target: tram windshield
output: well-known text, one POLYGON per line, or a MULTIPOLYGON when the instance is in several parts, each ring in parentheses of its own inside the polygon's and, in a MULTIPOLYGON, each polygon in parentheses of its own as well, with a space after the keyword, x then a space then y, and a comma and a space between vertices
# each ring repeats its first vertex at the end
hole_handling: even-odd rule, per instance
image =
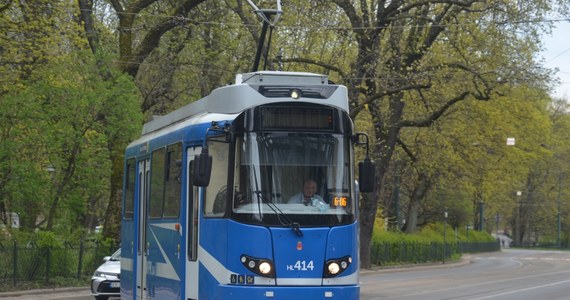
POLYGON ((351 156, 349 140, 341 134, 323 133, 279 132, 263 132, 261 133, 247 133, 236 139, 233 209, 232 216, 239 221, 258 224, 286 226, 288 222, 295 222, 303 226, 316 226, 346 224, 354 220, 355 206, 351 191, 351 156))

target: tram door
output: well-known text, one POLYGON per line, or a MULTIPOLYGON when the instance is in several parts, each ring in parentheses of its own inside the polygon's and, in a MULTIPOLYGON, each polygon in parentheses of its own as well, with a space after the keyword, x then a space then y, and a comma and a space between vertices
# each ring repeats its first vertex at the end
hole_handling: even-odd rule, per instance
POLYGON ((139 210, 138 219, 138 224, 136 232, 138 233, 138 240, 136 262, 136 299, 148 299, 147 285, 146 281, 148 248, 146 224, 148 211, 147 207, 149 194, 150 174, 150 161, 148 158, 138 162, 138 185, 139 189, 138 206, 139 210))
MULTIPOLYGON (((187 274, 187 282, 191 284, 186 285, 186 299, 198 299, 198 274, 199 270, 198 251, 198 231, 199 219, 198 215, 200 199, 199 188, 193 186, 192 180, 187 180, 188 187, 187 185, 186 201, 188 210, 187 215, 187 237, 186 241, 187 249, 187 260, 185 273, 187 274)), ((201 147, 192 147, 187 149, 188 173, 187 171, 188 176, 192 176, 194 165, 194 158, 201 153, 201 147)))

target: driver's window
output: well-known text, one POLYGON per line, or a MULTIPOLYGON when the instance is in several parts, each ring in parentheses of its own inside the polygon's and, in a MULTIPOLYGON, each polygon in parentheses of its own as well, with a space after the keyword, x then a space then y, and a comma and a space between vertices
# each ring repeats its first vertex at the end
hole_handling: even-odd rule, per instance
POLYGON ((214 141, 209 141, 209 152, 212 157, 212 170, 210 182, 208 186, 205 190, 204 212, 204 216, 209 217, 222 217, 225 215, 227 198, 227 193, 228 165, 229 143, 214 141))

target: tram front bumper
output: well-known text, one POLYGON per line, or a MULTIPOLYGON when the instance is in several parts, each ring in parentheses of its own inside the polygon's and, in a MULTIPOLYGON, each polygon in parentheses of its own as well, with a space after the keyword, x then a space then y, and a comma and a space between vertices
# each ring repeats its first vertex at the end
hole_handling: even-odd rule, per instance
POLYGON ((294 299, 297 300, 317 300, 321 299, 326 300, 334 299, 351 300, 359 300, 360 286, 322 286, 314 287, 272 286, 224 285, 219 287, 220 289, 221 299, 244 299, 253 300, 257 299, 274 300, 294 299))

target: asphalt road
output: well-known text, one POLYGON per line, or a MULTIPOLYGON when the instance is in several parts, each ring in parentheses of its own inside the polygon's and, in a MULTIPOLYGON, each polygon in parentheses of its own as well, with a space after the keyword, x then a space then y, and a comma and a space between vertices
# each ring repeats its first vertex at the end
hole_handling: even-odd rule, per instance
MULTIPOLYGON (((408 268, 382 269, 375 271, 363 271, 361 278, 361 300, 389 299, 410 300, 479 300, 489 299, 498 300, 516 299, 521 300, 555 300, 570 299, 570 252, 560 251, 542 251, 505 249, 501 252, 468 256, 464 262, 442 265, 421 266, 408 268)), ((9 296, 0 294, 0 300, 29 300, 42 299, 65 300, 93 300, 87 288, 50 291, 46 291, 32 295, 25 293, 9 296)))
POLYGON ((361 277, 361 300, 388 299, 413 300, 480 300, 487 299, 500 300, 515 299, 519 300, 542 299, 547 300, 570 299, 570 252, 554 251, 541 251, 505 249, 501 252, 474 255, 469 258, 472 263, 457 267, 441 268, 412 268, 407 271, 390 271, 370 272, 361 277))

